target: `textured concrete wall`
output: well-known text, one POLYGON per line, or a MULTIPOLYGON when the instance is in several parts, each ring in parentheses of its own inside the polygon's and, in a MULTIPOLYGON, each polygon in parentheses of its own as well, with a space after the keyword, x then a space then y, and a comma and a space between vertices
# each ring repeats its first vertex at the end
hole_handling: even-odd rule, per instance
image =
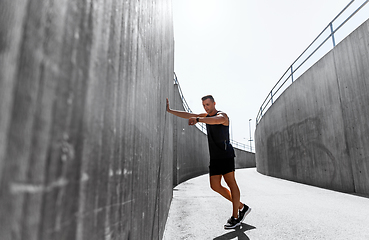
MULTIPOLYGON (((201 131, 197 127, 188 125, 188 120, 176 117, 173 120, 174 125, 173 148, 173 184, 174 186, 189 179, 209 172, 209 163, 210 157, 208 147, 208 142, 206 134, 201 131)), ((235 148, 236 159, 235 157, 236 168, 256 167, 256 166, 254 153, 248 152, 235 148)), ((176 85, 174 87, 174 101, 171 101, 171 108, 180 110, 184 110, 181 98, 176 85)), ((201 104, 201 99, 199 99, 199 104, 201 104)))
POLYGON ((137 1, 103 0, 25 0, 0 1, 0 227, 0 240, 83 239, 161 239, 172 194, 172 148, 173 128, 165 111, 165 96, 172 96, 173 58, 173 38, 171 0, 137 1))
POLYGON ((356 31, 348 37, 348 39, 338 46, 335 56, 338 83, 341 100, 342 116, 343 120, 346 149, 351 164, 347 167, 352 168, 355 191, 357 193, 369 195, 369 120, 369 64, 369 19, 356 31))
POLYGON ((255 132, 256 148, 256 162, 258 171, 265 174, 331 189, 347 192, 355 192, 361 194, 369 194, 369 149, 369 125, 367 124, 369 116, 369 108, 367 104, 369 100, 369 22, 367 21, 313 66, 288 88, 269 109, 259 123, 255 132))
POLYGON ((235 152, 236 156, 235 161, 236 169, 247 168, 251 168, 256 167, 255 154, 255 153, 250 152, 242 150, 235 148, 235 152))
MULTIPOLYGON (((90 240, 113 239, 160 239, 163 234, 172 195, 173 182, 178 183, 208 171, 208 150, 206 136, 194 127, 189 127, 186 121, 174 117, 165 111, 165 98, 175 99, 175 108, 182 109, 177 87, 173 85, 173 37, 171 1, 68 0, 60 1, 42 0, 30 1, 9 1, 0 1, 0 230, 0 240, 86 239, 90 240)), ((240 151, 236 167, 255 166, 254 155, 240 151)))

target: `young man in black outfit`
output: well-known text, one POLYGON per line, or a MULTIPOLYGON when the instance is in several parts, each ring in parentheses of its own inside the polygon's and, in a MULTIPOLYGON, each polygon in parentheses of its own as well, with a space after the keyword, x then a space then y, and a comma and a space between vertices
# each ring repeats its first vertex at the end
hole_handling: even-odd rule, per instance
POLYGON ((202 103, 206 113, 196 114, 170 109, 168 98, 167 101, 167 111, 170 113, 182 118, 188 119, 188 125, 194 125, 198 122, 206 123, 210 157, 210 164, 209 168, 210 178, 210 184, 212 189, 220 194, 227 199, 232 202, 233 210, 231 217, 224 226, 225 229, 231 229, 239 226, 246 216, 251 210, 248 206, 240 202, 240 192, 235 177, 234 149, 233 148, 229 141, 229 119, 226 113, 219 111, 215 108, 216 103, 211 95, 207 95, 202 98, 202 103), (221 185, 221 178, 223 177, 230 190, 229 190, 221 185))

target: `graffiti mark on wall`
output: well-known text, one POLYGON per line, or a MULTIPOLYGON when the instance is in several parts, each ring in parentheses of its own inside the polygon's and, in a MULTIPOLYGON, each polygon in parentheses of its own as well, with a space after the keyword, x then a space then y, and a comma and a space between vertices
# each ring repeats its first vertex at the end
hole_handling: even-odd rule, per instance
POLYGON ((290 176, 298 181, 302 181, 313 184, 319 182, 321 183, 328 180, 329 178, 331 183, 336 177, 336 169, 337 163, 335 157, 329 149, 323 142, 322 137, 322 125, 319 118, 310 118, 298 123, 290 125, 286 128, 269 136, 267 140, 268 158, 268 167, 270 174, 281 177, 287 178, 290 176), (321 176, 325 176, 323 180, 321 176))

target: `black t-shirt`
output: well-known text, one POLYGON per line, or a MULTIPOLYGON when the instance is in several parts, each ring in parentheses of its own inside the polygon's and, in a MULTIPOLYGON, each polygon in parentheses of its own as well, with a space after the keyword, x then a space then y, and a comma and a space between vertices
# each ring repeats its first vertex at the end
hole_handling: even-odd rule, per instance
MULTIPOLYGON (((234 158, 235 156, 234 150, 229 140, 229 126, 225 126, 222 124, 216 124, 214 125, 206 124, 208 141, 210 157, 210 159, 217 159, 234 158)), ((208 117, 212 117, 209 115, 205 116, 208 117)), ((216 112, 219 113, 220 111, 216 112)))

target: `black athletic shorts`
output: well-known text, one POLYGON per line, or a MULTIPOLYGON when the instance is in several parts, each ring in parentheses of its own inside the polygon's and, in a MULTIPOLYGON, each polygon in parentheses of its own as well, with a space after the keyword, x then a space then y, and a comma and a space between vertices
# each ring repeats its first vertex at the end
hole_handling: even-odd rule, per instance
POLYGON ((222 175, 235 171, 235 163, 234 158, 230 158, 226 159, 218 159, 214 160, 212 159, 210 160, 209 171, 210 176, 217 175, 222 175))

